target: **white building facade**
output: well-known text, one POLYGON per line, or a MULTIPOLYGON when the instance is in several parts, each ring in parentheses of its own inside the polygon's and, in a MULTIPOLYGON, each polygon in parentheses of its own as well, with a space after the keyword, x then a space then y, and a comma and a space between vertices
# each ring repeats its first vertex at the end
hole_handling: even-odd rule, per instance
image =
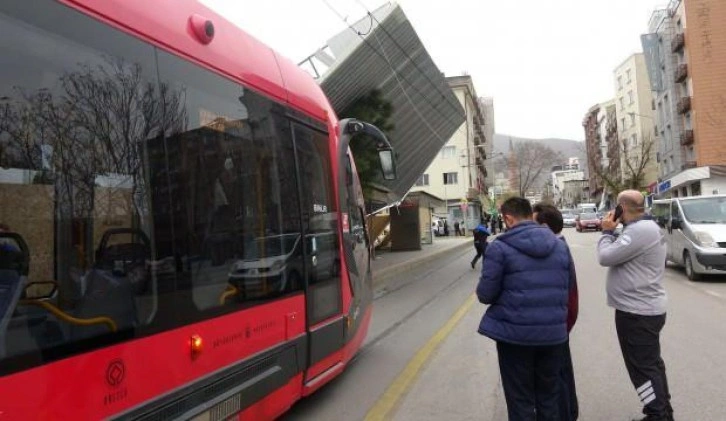
MULTIPOLYGON (((447 206, 434 209, 434 215, 447 218, 451 227, 454 222, 463 222, 469 231, 477 225, 482 214, 482 197, 486 195, 488 170, 486 169, 487 149, 493 141, 493 128, 487 127, 485 115, 470 76, 446 77, 447 82, 464 109, 466 114, 465 123, 454 133, 418 180, 411 192, 422 191, 442 199, 447 206), (487 132, 491 133, 492 138, 485 137, 487 132)), ((491 113, 493 118, 493 108, 491 113)))
POLYGON ((629 178, 628 161, 633 168, 646 159, 642 156, 646 149, 645 145, 650 144, 648 162, 644 173, 643 187, 656 182, 658 175, 656 155, 657 149, 655 126, 655 117, 653 107, 653 101, 647 67, 643 53, 638 53, 630 56, 614 70, 615 103, 618 128, 618 136, 620 140, 620 164, 621 178, 629 178))

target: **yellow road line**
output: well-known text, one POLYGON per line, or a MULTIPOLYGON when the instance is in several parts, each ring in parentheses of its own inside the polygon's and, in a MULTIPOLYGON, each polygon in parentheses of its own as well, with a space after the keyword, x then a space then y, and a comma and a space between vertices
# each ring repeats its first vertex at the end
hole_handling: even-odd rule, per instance
POLYGON ((386 420, 399 401, 408 391, 412 387, 422 368, 439 346, 449 335, 475 302, 475 296, 471 295, 464 303, 444 325, 429 340, 415 355, 399 375, 389 386, 381 397, 369 411, 365 417, 365 421, 379 421, 386 420))

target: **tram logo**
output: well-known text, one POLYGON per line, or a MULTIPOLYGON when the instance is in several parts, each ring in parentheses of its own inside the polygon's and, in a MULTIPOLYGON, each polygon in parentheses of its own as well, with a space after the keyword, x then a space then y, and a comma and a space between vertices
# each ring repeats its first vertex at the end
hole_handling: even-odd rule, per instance
POLYGON ((113 359, 108 365, 106 372, 106 381, 109 386, 115 387, 120 385, 123 381, 125 377, 125 366, 123 360, 119 359, 113 359))

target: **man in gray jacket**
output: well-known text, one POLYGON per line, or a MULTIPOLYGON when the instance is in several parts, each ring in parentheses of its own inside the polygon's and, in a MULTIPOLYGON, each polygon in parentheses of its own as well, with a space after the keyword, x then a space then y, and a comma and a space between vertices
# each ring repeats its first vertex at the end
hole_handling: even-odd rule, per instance
POLYGON ((629 376, 644 407, 643 412, 646 416, 643 420, 674 420, 664 362, 661 356, 659 336, 666 319, 666 306, 667 298, 663 283, 666 255, 666 244, 657 224, 651 220, 644 219, 644 199, 640 191, 628 190, 619 193, 617 212, 610 212, 602 221, 603 234, 598 243, 598 258, 601 265, 608 267, 607 282, 608 305, 615 309, 615 320, 617 333, 622 353, 629 376), (625 227, 619 238, 614 235, 614 231, 620 221, 625 227))

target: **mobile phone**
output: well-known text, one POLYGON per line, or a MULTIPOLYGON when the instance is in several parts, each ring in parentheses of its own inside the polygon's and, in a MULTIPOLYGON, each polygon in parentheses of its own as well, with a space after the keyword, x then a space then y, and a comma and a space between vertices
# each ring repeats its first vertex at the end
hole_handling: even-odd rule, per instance
POLYGON ((623 213, 623 209, 621 205, 617 205, 614 212, 613 217, 613 221, 616 221, 621 217, 623 213))

